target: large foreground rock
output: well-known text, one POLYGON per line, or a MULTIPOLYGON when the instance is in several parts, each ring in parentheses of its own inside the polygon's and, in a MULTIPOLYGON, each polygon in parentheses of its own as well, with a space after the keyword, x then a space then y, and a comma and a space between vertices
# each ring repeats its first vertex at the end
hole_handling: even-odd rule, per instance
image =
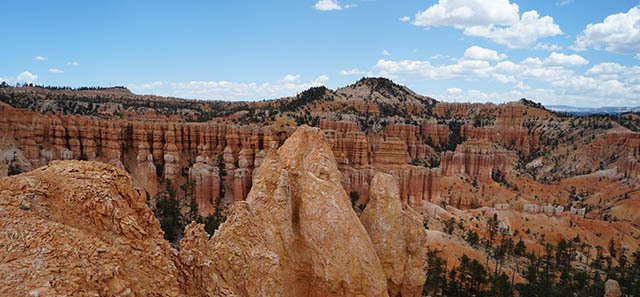
POLYGON ((200 248, 185 249, 186 246, 197 246, 192 242, 202 242, 204 231, 195 224, 189 227, 182 242, 184 258, 197 254, 195 258, 198 265, 205 267, 207 263, 215 263, 215 272, 231 286, 230 291, 240 296, 388 296, 385 277, 372 243, 351 207, 348 197, 341 185, 341 178, 331 149, 320 130, 303 125, 290 137, 278 151, 269 151, 255 174, 253 187, 246 200, 236 203, 229 218, 209 241, 201 244, 200 248), (198 250, 206 251, 200 255, 198 250))
POLYGON ((133 189, 131 178, 124 171, 103 163, 74 161, 60 161, 22 175, 0 179, 0 296, 114 296, 118 295, 143 296, 181 296, 177 266, 173 260, 175 252, 164 239, 160 226, 145 202, 146 196, 143 191, 133 189))
POLYGON ((422 290, 426 277, 423 269, 426 255, 426 232, 419 215, 407 205, 402 203, 399 197, 399 190, 398 185, 393 176, 383 173, 377 173, 373 179, 371 189, 371 198, 360 219, 367 230, 373 242, 387 279, 388 290, 390 296, 417 297, 421 296, 422 290))

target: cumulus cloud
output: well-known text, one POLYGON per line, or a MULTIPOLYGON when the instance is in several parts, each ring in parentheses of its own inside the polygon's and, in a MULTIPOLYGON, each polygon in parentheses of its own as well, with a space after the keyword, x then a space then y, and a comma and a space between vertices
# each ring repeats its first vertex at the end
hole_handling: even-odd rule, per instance
POLYGON ((428 61, 421 61, 409 60, 395 61, 382 59, 372 68, 382 75, 394 78, 413 78, 437 80, 459 78, 469 78, 486 77, 491 69, 489 62, 478 60, 467 60, 461 59, 457 64, 434 66, 428 61))
POLYGON ((465 53, 463 58, 468 59, 474 60, 495 61, 506 59, 508 57, 504 54, 498 54, 497 51, 484 48, 477 46, 473 46, 466 49, 465 53))
POLYGON ((53 69, 49 69, 48 72, 54 74, 60 74, 64 73, 64 71, 59 69, 51 68, 53 69))
POLYGON ((629 67, 614 63, 602 63, 595 65, 582 74, 575 71, 572 67, 588 65, 589 61, 576 54, 568 55, 561 53, 553 52, 546 58, 531 57, 515 62, 504 59, 500 60, 498 53, 485 56, 492 58, 483 60, 471 59, 473 51, 468 50, 465 55, 451 64, 439 65, 433 65, 429 61, 411 60, 401 60, 397 61, 381 59, 373 67, 376 75, 385 76, 393 79, 404 80, 449 80, 462 79, 470 81, 481 81, 484 86, 492 87, 490 81, 502 84, 513 84, 513 91, 499 94, 485 93, 474 90, 465 93, 456 91, 455 97, 448 89, 444 97, 455 100, 463 100, 470 96, 482 101, 489 100, 496 102, 514 100, 524 97, 549 102, 568 100, 591 100, 597 105, 602 105, 603 99, 620 104, 634 102, 633 105, 638 105, 640 96, 640 66, 629 67), (530 82, 535 82, 539 85, 547 88, 535 89, 530 86, 530 82), (499 97, 511 94, 517 97, 499 97))
POLYGON ((476 26, 507 25, 516 23, 519 19, 518 15, 519 9, 518 5, 509 3, 509 0, 494 0, 490 1, 478 0, 439 0, 439 2, 423 11, 416 14, 413 24, 417 26, 431 27, 444 26, 449 26, 461 29, 476 26))
POLYGON ((340 75, 362 75, 366 73, 358 69, 352 69, 350 70, 340 70, 340 75))
POLYGON ((537 43, 534 47, 533 49, 535 50, 554 51, 558 51, 563 49, 562 46, 556 45, 558 44, 541 43, 537 43))
POLYGON ((13 78, 9 77, 5 78, 0 78, 0 82, 5 82, 9 84, 20 83, 32 83, 36 81, 38 77, 38 75, 33 74, 28 71, 21 72, 17 77, 13 78))
POLYGON ((316 9, 316 10, 325 11, 337 10, 341 10, 344 8, 350 8, 350 6, 348 5, 344 7, 340 5, 338 1, 336 0, 320 0, 312 7, 316 9))
POLYGON ((68 62, 67 65, 74 66, 79 66, 80 64, 76 61, 70 61, 72 62, 68 62))
POLYGON ((559 26, 555 24, 552 17, 546 16, 541 18, 537 12, 533 10, 523 13, 519 21, 507 27, 492 26, 477 26, 466 28, 464 32, 467 35, 486 38, 510 48, 525 48, 538 39, 563 34, 559 26))
POLYGON ((402 16, 399 20, 402 22, 408 22, 412 19, 411 18, 410 16, 404 16, 403 18, 402 16))
POLYGON ((610 52, 626 54, 637 54, 640 50, 640 8, 637 6, 632 8, 627 13, 620 13, 607 16, 602 23, 588 24, 581 34, 579 34, 572 49, 579 51, 585 50, 589 48, 599 50, 603 49, 610 52))
POLYGON ((504 83, 514 83, 516 82, 516 78, 512 75, 506 75, 498 73, 494 73, 492 76, 493 78, 499 82, 504 83))
POLYGON ((33 58, 33 60, 40 61, 44 61, 48 60, 44 57, 40 56, 37 56, 33 58))
POLYGON ((31 83, 37 80, 38 76, 27 71, 24 71, 17 76, 16 82, 22 82, 31 83))
POLYGON ((292 83, 299 82, 301 75, 299 74, 296 75, 288 74, 280 80, 278 81, 281 82, 288 83, 292 83))
POLYGON ((532 10, 519 14, 519 6, 507 0, 494 0, 490 1, 476 0, 439 0, 439 2, 423 11, 416 14, 413 24, 417 26, 431 27, 446 26, 462 29, 465 35, 487 38, 499 44, 505 45, 510 48, 525 48, 539 39, 562 34, 559 26, 555 24, 553 18, 549 16, 540 17, 537 11, 532 10))
POLYGON ((549 65, 566 66, 582 66, 586 65, 590 62, 577 54, 567 55, 560 53, 552 52, 549 57, 545 59, 545 63, 549 65))
POLYGON ((324 85, 329 79, 327 75, 322 75, 312 80, 305 82, 300 81, 300 75, 293 75, 289 74, 274 83, 214 81, 165 82, 159 81, 136 85, 129 85, 128 87, 135 92, 146 93, 150 93, 159 95, 201 99, 226 100, 244 100, 267 99, 289 96, 292 96, 311 87, 324 85))
POLYGON ((382 51, 382 55, 387 56, 391 56, 391 53, 385 49, 385 50, 382 51))

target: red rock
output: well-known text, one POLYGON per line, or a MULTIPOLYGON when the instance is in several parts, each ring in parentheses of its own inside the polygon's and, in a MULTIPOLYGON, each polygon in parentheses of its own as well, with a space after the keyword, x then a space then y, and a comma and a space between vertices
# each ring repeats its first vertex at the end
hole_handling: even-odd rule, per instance
POLYGON ((445 152, 442 156, 440 168, 444 176, 451 176, 461 174, 469 176, 483 182, 487 182, 491 180, 493 173, 507 174, 511 170, 513 161, 517 159, 515 153, 497 148, 489 142, 481 140, 469 140, 458 146, 455 152, 445 152))

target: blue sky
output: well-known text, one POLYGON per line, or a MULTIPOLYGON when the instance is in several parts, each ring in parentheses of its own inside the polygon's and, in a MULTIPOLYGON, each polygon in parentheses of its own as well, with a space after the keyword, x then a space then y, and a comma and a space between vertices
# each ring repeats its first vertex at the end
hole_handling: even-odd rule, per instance
POLYGON ((385 76, 408 86, 417 92, 443 101, 504 102, 524 97, 546 104, 566 104, 578 106, 639 106, 640 99, 640 1, 557 0, 553 1, 473 0, 308 0, 282 1, 12 1, 3 3, 0 26, 5 29, 0 42, 0 80, 11 82, 33 82, 46 85, 87 86, 125 85, 137 93, 204 99, 256 100, 293 95, 311 86, 324 85, 334 89, 354 82, 364 76, 385 76))

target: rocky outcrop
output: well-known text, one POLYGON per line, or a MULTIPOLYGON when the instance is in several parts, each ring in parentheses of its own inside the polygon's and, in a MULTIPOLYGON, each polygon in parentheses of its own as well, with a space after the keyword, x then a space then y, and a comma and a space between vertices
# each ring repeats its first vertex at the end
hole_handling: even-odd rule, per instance
POLYGON ((159 224, 146 204, 144 191, 132 188, 132 180, 124 171, 100 162, 53 161, 48 166, 20 175, 0 180, 0 240, 2 244, 0 255, 0 296, 119 296, 133 294, 137 296, 184 296, 178 281, 179 274, 173 258, 174 251, 164 239, 159 224))
POLYGON ((606 281, 605 286, 605 292, 604 297, 618 297, 622 296, 621 290, 619 285, 617 281, 612 279, 610 279, 606 281))
POLYGON ((387 284, 389 296, 400 296, 404 297, 413 296, 417 297, 422 295, 422 287, 426 278, 423 270, 427 252, 426 233, 420 216, 407 205, 402 203, 399 198, 400 193, 397 182, 390 174, 378 173, 373 179, 371 187, 371 198, 360 218, 372 241, 387 279, 387 284))
POLYGON ((517 159, 515 153, 497 147, 491 143, 484 140, 469 140, 458 146, 455 152, 445 152, 442 156, 440 168, 444 176, 451 176, 459 174, 463 174, 471 177, 483 182, 487 182, 491 180, 493 174, 498 174, 505 175, 511 170, 513 161, 517 159))
MULTIPOLYGON (((239 296, 387 296, 385 278, 371 241, 352 209, 346 193, 341 185, 341 177, 329 145, 323 133, 319 129, 302 126, 284 144, 278 151, 269 150, 255 174, 252 188, 246 200, 237 202, 228 219, 206 244, 204 230, 195 226, 188 228, 183 242, 190 242, 189 246, 198 245, 202 248, 191 248, 192 254, 205 249, 201 259, 193 257, 195 263, 205 271, 215 270, 229 286, 229 291, 239 296), (216 263, 213 269, 205 263, 216 263)), ((193 273, 207 278, 206 273, 193 273)))

